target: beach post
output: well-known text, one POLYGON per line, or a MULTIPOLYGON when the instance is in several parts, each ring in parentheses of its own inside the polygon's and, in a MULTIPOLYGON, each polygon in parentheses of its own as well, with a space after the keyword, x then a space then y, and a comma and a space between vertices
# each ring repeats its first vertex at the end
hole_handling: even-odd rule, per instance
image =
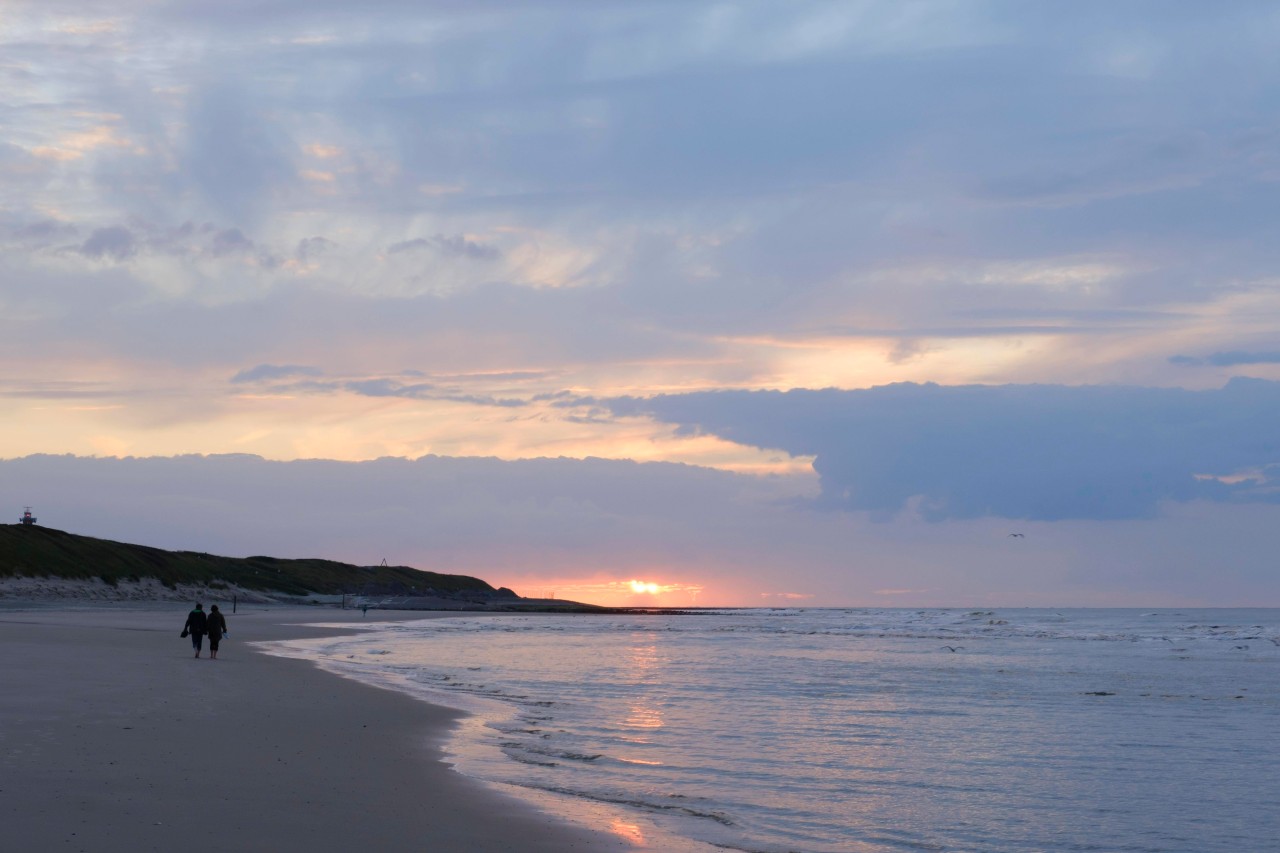
POLYGON ((238 596, 233 594, 233 614, 235 614, 238 600, 238 596))

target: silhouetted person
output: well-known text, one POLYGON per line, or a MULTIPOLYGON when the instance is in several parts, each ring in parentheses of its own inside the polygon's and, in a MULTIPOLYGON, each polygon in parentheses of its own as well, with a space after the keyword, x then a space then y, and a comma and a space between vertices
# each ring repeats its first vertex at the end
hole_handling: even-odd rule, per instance
POLYGON ((199 658, 202 647, 202 641, 207 629, 207 618, 200 603, 197 603, 193 611, 189 612, 183 631, 182 636, 190 635, 193 648, 195 649, 195 657, 199 658))
POLYGON ((217 605, 212 605, 206 620, 206 626, 209 640, 210 654, 211 659, 216 659, 220 640, 227 632, 227 627, 225 619, 217 605))

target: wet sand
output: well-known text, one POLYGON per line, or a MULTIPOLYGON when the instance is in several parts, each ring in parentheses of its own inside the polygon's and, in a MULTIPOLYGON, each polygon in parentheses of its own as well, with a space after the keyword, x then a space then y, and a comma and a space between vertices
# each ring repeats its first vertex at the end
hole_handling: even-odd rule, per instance
POLYGON ((215 660, 193 658, 189 641, 178 637, 187 609, 0 610, 0 843, 2 849, 111 853, 186 850, 194 846, 223 851, 579 851, 587 853, 636 849, 616 834, 573 826, 453 771, 443 761, 441 746, 458 712, 328 674, 305 662, 266 655, 248 648, 249 641, 333 635, 335 630, 306 628, 300 622, 362 621, 359 612, 312 608, 272 608, 253 606, 228 617, 230 634, 215 660))

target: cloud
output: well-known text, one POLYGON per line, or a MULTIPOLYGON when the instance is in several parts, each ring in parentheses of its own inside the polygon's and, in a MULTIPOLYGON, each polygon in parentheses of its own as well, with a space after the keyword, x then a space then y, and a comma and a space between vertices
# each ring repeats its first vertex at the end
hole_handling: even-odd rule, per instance
MULTIPOLYGON (((541 395, 532 395, 531 399, 466 393, 459 390, 457 385, 447 387, 432 383, 404 383, 393 377, 372 377, 353 379, 314 380, 294 381, 299 377, 319 377, 326 374, 318 368, 295 365, 277 365, 263 364, 239 372, 230 379, 232 383, 260 383, 269 390, 292 394, 331 394, 343 392, 369 398, 394 398, 411 400, 459 403, 485 407, 518 408, 530 405, 531 400, 541 399, 541 395)), ((421 372, 409 371, 409 375, 421 372)))
POLYGON ((1280 439, 1270 427, 1280 419, 1280 383, 1238 379, 1215 391, 1120 387, 891 385, 861 391, 717 392, 604 402, 616 414, 645 413, 687 431, 702 431, 744 444, 813 456, 822 484, 821 506, 893 514, 909 508, 932 520, 990 517, 1039 520, 1144 518, 1154 516, 1166 501, 1280 501, 1280 488, 1267 477, 1233 478, 1239 471, 1260 470, 1280 457, 1280 439))
POLYGON ((385 397, 456 402, 482 406, 491 406, 503 408, 518 408, 530 404, 527 400, 515 398, 500 398, 487 395, 468 394, 448 391, 428 383, 417 383, 406 385, 392 379, 379 378, 375 379, 354 380, 325 386, 327 390, 343 390, 363 396, 372 397, 385 397))
POLYGON ((69 223, 46 219, 25 224, 13 230, 14 237, 21 241, 37 246, 45 246, 59 240, 74 236, 77 230, 76 226, 69 223))
POLYGON ((1230 367, 1246 365, 1273 364, 1280 364, 1280 351, 1258 352, 1238 351, 1214 352, 1202 357, 1179 355, 1170 357, 1170 363, 1188 366, 1201 366, 1230 367))
POLYGON ((675 362, 694 336, 763 334, 796 339, 830 328, 882 332, 885 370, 868 380, 852 368, 823 378, 752 364, 774 386, 862 385, 894 379, 954 381, 1077 380, 1053 374, 1059 353, 1081 338, 1123 331, 1105 317, 1143 317, 1151 336, 1117 347, 1086 381, 1178 382, 1159 333, 1194 321, 1205 347, 1231 345, 1222 303, 1276 267, 1268 174, 1278 173, 1267 46, 1230 34, 1266 31, 1265 15, 1245 7, 1212 16, 1183 5, 1153 21, 1130 8, 1087 20, 1048 10, 953 6, 924 17, 899 3, 748 5, 727 13, 714 3, 597 6, 579 15, 560 3, 486 4, 502 14, 476 15, 452 5, 381 4, 374 20, 350 3, 274 3, 197 14, 161 5, 124 18, 110 39, 86 32, 69 58, 46 48, 62 44, 34 15, 20 58, 57 98, 20 75, 6 116, 25 133, 14 152, 15 213, 35 222, 54 210, 85 233, 99 225, 131 229, 139 245, 104 245, 93 260, 135 261, 158 291, 208 297, 218 279, 218 302, 262 294, 309 274, 311 290, 390 298, 503 285, 579 284, 591 312, 620 314, 602 325, 666 336, 675 362), (30 165, 30 150, 107 121, 80 115, 88 102, 141 151, 104 144, 83 160, 30 165), (133 217, 160 223, 217 222, 217 233, 170 265, 142 255, 164 253, 133 217), (964 337, 1013 346, 1044 337, 988 374, 943 375, 964 337), (153 40, 159 30, 194 46, 180 63, 153 40), (298 175, 321 166, 332 181, 304 181, 298 175), (1144 56, 1141 88, 1131 82, 1135 55, 1144 56), (119 66, 121 48, 148 61, 119 66), (1008 322, 984 322, 982 312, 998 310, 1008 322), (1142 22, 1137 46, 1122 34, 1142 22), (424 265, 416 254, 460 262, 424 265), (1050 36, 1071 32, 1072 50, 1050 36))
POLYGON ((430 241, 424 238, 416 238, 392 244, 387 249, 388 254, 394 254, 421 249, 427 249, 432 245, 430 241))
POLYGON ((129 229, 119 226, 108 227, 95 229, 79 248, 79 252, 88 258, 122 261, 132 257, 138 251, 138 244, 134 235, 129 229))
POLYGON ((323 371, 315 367, 299 365, 283 365, 261 364, 254 367, 241 370, 232 377, 230 381, 236 383, 271 381, 299 376, 315 377, 323 375, 323 371))
POLYGON ((388 458, 356 463, 311 460, 276 462, 246 455, 104 458, 64 456, 0 459, 0 477, 16 513, 31 504, 45 526, 118 541, 239 556, 322 557, 369 565, 382 561, 475 576, 536 596, 557 579, 585 588, 636 579, 680 589, 701 589, 696 602, 709 605, 884 606, 887 596, 897 606, 1099 605, 1178 606, 1201 604, 1265 606, 1280 603, 1280 579, 1274 571, 1274 548, 1249 532, 1280 525, 1280 507, 1263 504, 1224 506, 1196 502, 1172 505, 1162 517, 1139 521, 1026 522, 1019 527, 1027 536, 1011 546, 1006 522, 988 519, 928 523, 908 514, 872 523, 862 514, 824 511, 789 499, 793 485, 784 478, 761 478, 684 465, 589 459, 388 458))
POLYGON ((501 257, 502 251, 496 247, 471 240, 461 235, 448 236, 437 235, 430 238, 417 238, 392 244, 387 247, 387 254, 391 255, 418 250, 434 250, 445 255, 476 260, 494 260, 501 257))
POLYGON ((38 455, 0 462, 4 482, 42 507, 47 525, 127 541, 229 553, 308 553, 376 564, 384 555, 397 562, 479 566, 506 563, 505 569, 524 569, 532 561, 547 565, 579 548, 573 571, 591 571, 611 555, 618 565, 643 565, 665 560, 686 562, 688 555, 708 554, 712 539, 725 539, 736 524, 729 505, 772 504, 787 491, 755 478, 689 466, 606 460, 549 459, 516 461, 431 457, 347 463, 320 460, 275 462, 244 455, 117 459, 38 455), (672 521, 697 506, 703 526, 679 529, 672 521), (488 542, 487 553, 472 552, 480 542, 488 542))
MULTIPOLYGON (((1280 113, 1273 14, 1256 4, 1115 4, 1092 16, 1049 5, 870 2, 567 4, 561 0, 423 4, 402 0, 122 5, 110 28, 96 27, 100 3, 58 0, 56 21, 37 3, 14 8, 0 123, 15 130, 0 145, 0 357, 25 369, 3 386, 7 452, 134 447, 369 458, 383 452, 663 454, 673 445, 774 447, 795 466, 815 456, 823 493, 813 507, 786 512, 779 563, 797 554, 836 572, 841 529, 876 541, 898 529, 928 538, 1006 517, 1048 519, 1074 532, 1158 530, 1176 511, 1223 522, 1228 508, 1261 525, 1244 540, 1265 541, 1274 470, 1266 388, 1221 384, 1233 370, 1280 379, 1275 340, 1280 113), (70 406, 83 393, 106 413, 70 406)), ((957 592, 921 565, 949 559, 951 540, 930 553, 896 541, 877 553, 916 579, 860 575, 864 589, 957 592)), ((1143 560, 1135 534, 1114 550, 1143 560)))
POLYGON ((335 246, 334 242, 319 236, 313 236, 299 241, 294 252, 296 259, 304 263, 317 257, 335 246))
POLYGON ((237 228, 232 228, 219 231, 213 237, 211 246, 213 253, 218 256, 247 251, 253 248, 254 244, 237 228))
POLYGON ((238 85, 224 70, 219 83, 207 82, 191 99, 184 118, 186 134, 180 175, 182 180, 195 192, 209 211, 233 221, 254 223, 261 217, 269 194, 286 190, 296 184, 296 173, 288 154, 289 142, 276 123, 263 120, 264 105, 257 102, 253 94, 261 89, 254 84, 238 85))

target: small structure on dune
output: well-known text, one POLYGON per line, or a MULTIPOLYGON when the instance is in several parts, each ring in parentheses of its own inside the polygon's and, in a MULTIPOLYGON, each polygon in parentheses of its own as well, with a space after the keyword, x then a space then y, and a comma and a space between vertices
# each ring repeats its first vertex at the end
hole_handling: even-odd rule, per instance
POLYGON ((31 506, 24 507, 24 512, 19 522, 24 525, 34 525, 38 519, 31 514, 31 506))

